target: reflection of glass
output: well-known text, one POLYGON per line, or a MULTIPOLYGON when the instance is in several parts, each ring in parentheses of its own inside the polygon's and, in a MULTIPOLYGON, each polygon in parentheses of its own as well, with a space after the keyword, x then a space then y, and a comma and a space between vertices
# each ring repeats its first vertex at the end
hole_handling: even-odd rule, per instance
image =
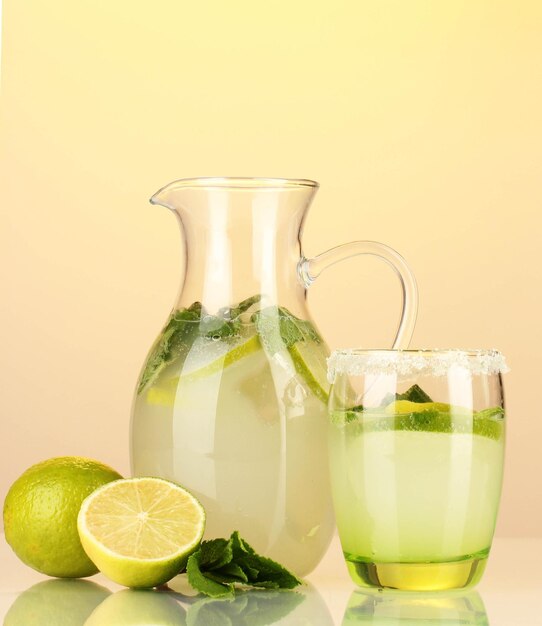
POLYGON ((150 201, 171 209, 182 229, 186 273, 179 299, 151 351, 141 375, 134 403, 131 437, 132 470, 135 475, 160 476, 181 483, 201 501, 207 512, 207 537, 228 536, 237 529, 256 550, 283 563, 299 575, 305 575, 319 562, 329 543, 334 528, 327 465, 321 461, 326 455, 327 404, 326 346, 312 322, 306 304, 306 290, 326 267, 356 255, 373 254, 386 260, 401 277, 405 307, 396 342, 407 345, 413 330, 417 300, 415 282, 403 259, 390 248, 373 242, 354 242, 337 247, 310 260, 303 257, 301 246, 302 227, 319 184, 308 180, 237 178, 177 180, 156 193, 150 201))
POLYGON ((425 351, 339 351, 329 360, 331 376, 334 380, 330 401, 330 454, 333 493, 338 529, 351 578, 359 585, 416 590, 440 590, 465 587, 478 582, 484 570, 494 531, 501 490, 504 447, 504 410, 501 374, 505 367, 503 357, 497 352, 425 351))
POLYGON ((313 587, 307 586, 301 591, 275 591, 257 590, 238 593, 233 600, 216 600, 209 598, 199 598, 188 608, 187 617, 187 625, 192 626, 205 626, 227 624, 243 626, 260 626, 306 624, 312 626, 333 626, 333 621, 323 600, 313 587))
POLYGON ((110 595, 110 591, 103 587, 90 581, 53 579, 44 581, 34 585, 18 596, 6 614, 4 621, 4 626, 83 626, 86 620, 96 607, 110 595))
POLYGON ((471 592, 467 594, 461 594, 457 592, 436 592, 429 594, 424 594, 416 592, 407 594, 387 590, 381 593, 356 591, 351 594, 341 626, 358 626, 362 624, 372 624, 376 626, 415 626, 456 626, 460 624, 464 626, 490 626, 482 599, 477 592, 471 592))
POLYGON ((125 589, 115 593, 100 605, 96 609, 90 616, 84 626, 186 626, 186 616, 184 608, 176 601, 171 593, 152 590, 139 590, 125 589))

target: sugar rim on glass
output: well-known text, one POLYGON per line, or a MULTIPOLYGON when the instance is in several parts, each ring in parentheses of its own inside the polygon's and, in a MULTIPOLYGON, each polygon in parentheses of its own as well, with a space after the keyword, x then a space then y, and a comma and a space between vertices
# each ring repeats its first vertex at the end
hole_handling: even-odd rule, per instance
POLYGON ((457 349, 441 350, 371 350, 343 349, 334 351, 327 360, 328 369, 327 376, 329 383, 334 384, 337 374, 355 375, 396 373, 401 376, 405 376, 413 374, 431 376, 444 376, 452 368, 460 368, 468 371, 474 375, 493 375, 509 372, 504 356, 496 350, 461 350, 457 349))

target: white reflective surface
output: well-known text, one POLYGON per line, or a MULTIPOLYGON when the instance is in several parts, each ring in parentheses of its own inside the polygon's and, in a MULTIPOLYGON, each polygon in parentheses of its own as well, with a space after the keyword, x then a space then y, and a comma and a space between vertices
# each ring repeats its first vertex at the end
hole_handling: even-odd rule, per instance
POLYGON ((337 538, 316 572, 308 577, 308 583, 296 593, 261 591, 242 593, 232 601, 222 601, 177 593, 187 589, 181 579, 171 584, 177 592, 138 591, 126 590, 98 575, 89 579, 73 581, 50 579, 28 568, 17 559, 0 534, 0 619, 5 626, 179 626, 263 626, 269 624, 300 626, 347 626, 365 624, 377 626, 450 626, 454 625, 495 626, 542 626, 542 538, 534 539, 496 538, 485 576, 477 589, 464 592, 425 594, 371 591, 356 589, 347 575, 337 538))

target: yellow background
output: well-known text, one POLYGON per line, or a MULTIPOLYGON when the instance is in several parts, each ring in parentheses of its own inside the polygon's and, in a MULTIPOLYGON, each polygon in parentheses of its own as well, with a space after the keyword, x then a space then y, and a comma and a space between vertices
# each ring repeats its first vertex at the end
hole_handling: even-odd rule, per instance
MULTIPOLYGON (((414 347, 497 347, 506 353, 513 371, 505 378, 509 415, 506 482, 499 528, 500 534, 542 534, 542 449, 541 384, 542 337, 540 208, 542 148, 542 4, 537 0, 326 0, 197 0, 5 0, 4 5, 0 146, 1 343, 0 500, 13 480, 31 463, 53 455, 77 454, 100 458, 127 474, 129 414, 133 387, 145 354, 171 307, 182 275, 179 232, 171 213, 146 201, 157 188, 175 178, 202 175, 248 175, 310 177, 322 183, 306 225, 304 248, 309 256, 352 238, 382 240, 402 252, 416 273, 422 298, 414 347)), ((328 271, 310 291, 311 311, 331 346, 388 346, 398 311, 398 288, 389 270, 379 261, 356 259, 328 271)))

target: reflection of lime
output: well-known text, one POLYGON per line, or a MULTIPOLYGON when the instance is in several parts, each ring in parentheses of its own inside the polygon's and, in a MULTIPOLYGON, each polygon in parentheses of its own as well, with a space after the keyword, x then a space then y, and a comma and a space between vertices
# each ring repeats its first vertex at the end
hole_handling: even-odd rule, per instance
POLYGON ((327 403, 328 397, 329 384, 327 381, 327 372, 326 359, 322 350, 314 343, 310 341, 303 341, 294 344, 288 348, 297 372, 298 372, 307 384, 311 391, 323 402, 327 403))
POLYGON ((182 377, 176 376, 150 388, 146 397, 149 404, 172 406, 175 400, 177 388, 181 379, 187 382, 197 380, 215 374, 225 368, 260 349, 261 345, 258 335, 253 335, 248 339, 225 353, 224 348, 228 345, 221 342, 213 343, 206 342, 206 349, 197 344, 188 356, 183 368, 182 377), (203 363, 200 357, 204 357, 203 363))
POLYGON ((104 574, 119 584, 131 587, 154 587, 167 582, 183 568, 190 554, 198 547, 204 532, 205 516, 203 508, 191 494, 176 484, 159 478, 134 478, 115 481, 98 489, 83 502, 78 519, 78 528, 83 547, 92 560, 104 574))
POLYGON ((126 589, 113 594, 90 615, 84 626, 182 626, 186 625, 185 609, 167 593, 149 590, 130 590, 126 589))
POLYGON ((95 461, 78 457, 58 457, 36 464, 27 470, 17 479, 8 492, 4 505, 4 520, 6 540, 21 560, 31 567, 50 576, 65 577, 82 577, 96 573, 97 569, 84 552, 77 531, 77 517, 82 501, 98 487, 121 476, 111 468, 95 461))
POLYGON ((28 589, 17 598, 10 608, 3 622, 4 626, 82 626, 87 618, 98 605, 110 595, 110 591, 90 581, 74 580, 46 580, 35 585, 28 589))

